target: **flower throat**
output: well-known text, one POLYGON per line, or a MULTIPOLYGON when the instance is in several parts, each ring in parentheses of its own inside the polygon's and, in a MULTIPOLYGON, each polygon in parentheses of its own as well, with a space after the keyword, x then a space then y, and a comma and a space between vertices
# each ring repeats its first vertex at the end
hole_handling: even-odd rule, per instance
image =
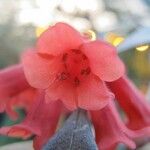
POLYGON ((63 65, 63 67, 62 72, 57 75, 57 78, 60 80, 70 80, 71 83, 75 86, 79 86, 82 80, 83 81, 91 72, 89 65, 89 63, 87 57, 79 50, 73 49, 67 53, 64 53, 61 57, 61 61, 63 65))

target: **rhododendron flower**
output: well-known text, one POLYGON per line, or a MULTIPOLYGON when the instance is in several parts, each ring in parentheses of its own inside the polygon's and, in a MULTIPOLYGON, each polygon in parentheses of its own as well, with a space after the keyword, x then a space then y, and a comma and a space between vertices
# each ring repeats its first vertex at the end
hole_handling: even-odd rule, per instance
POLYGON ((124 66, 118 57, 114 47, 101 40, 91 41, 83 36, 69 25, 62 23, 57 23, 55 26, 51 27, 41 35, 37 43, 37 47, 25 52, 22 58, 22 64, 0 71, 0 112, 6 111, 12 118, 18 118, 14 108, 21 107, 25 108, 27 114, 23 121, 16 125, 3 127, 0 130, 0 134, 15 137, 20 137, 26 139, 34 135, 33 142, 35 150, 41 150, 51 137, 55 133, 59 119, 62 113, 67 114, 72 110, 80 107, 87 110, 95 130, 96 140, 98 148, 102 150, 109 150, 116 149, 117 143, 123 143, 131 149, 135 149, 135 145, 134 141, 138 138, 145 138, 150 137, 150 107, 146 102, 144 97, 136 88, 133 84, 124 74, 124 66), (128 121, 124 123, 124 120, 121 119, 113 101, 113 96, 114 94, 121 107, 127 115, 128 121), (67 110, 61 102, 56 100, 61 100, 68 109, 67 110))
POLYGON ((125 112, 128 118, 127 125, 130 129, 135 130, 139 136, 139 137, 142 136, 149 137, 150 135, 150 106, 141 92, 139 92, 137 88, 135 86, 126 76, 123 77, 113 82, 108 83, 108 85, 113 93, 114 93, 118 102, 125 112))
POLYGON ((30 85, 35 88, 42 89, 46 90, 46 101, 57 100, 62 100, 66 107, 72 110, 78 107, 86 109, 100 109, 107 105, 108 101, 112 98, 112 93, 110 93, 105 84, 104 81, 113 81, 117 79, 123 75, 124 71, 124 66, 118 56, 115 48, 107 43, 103 41, 98 40, 94 41, 90 41, 86 39, 78 32, 70 26, 64 23, 57 23, 55 26, 51 27, 44 32, 38 40, 36 50, 30 50, 26 52, 23 57, 23 61, 24 71, 27 79, 30 85))

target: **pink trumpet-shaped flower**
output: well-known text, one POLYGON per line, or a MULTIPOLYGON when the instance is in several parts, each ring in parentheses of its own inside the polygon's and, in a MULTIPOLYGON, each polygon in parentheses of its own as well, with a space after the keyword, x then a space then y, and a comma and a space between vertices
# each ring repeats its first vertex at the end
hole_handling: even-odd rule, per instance
POLYGON ((119 143, 123 143, 127 145, 130 149, 134 149, 135 148, 135 144, 131 139, 134 135, 124 124, 119 117, 119 115, 112 101, 106 107, 98 111, 91 111, 92 121, 94 125, 95 129, 96 139, 99 149, 104 150, 110 150, 114 148, 119 143))
POLYGON ((88 110, 93 124, 95 128, 97 146, 103 150, 112 150, 119 143, 124 143, 131 149, 135 149, 135 144, 133 140, 138 137, 150 137, 150 107, 146 102, 144 97, 136 88, 131 81, 124 77, 124 66, 118 56, 115 48, 107 43, 99 40, 94 41, 90 41, 70 26, 64 23, 57 23, 55 26, 51 27, 44 32, 38 40, 37 45, 35 49, 31 49, 25 52, 22 58, 22 65, 17 65, 0 71, 0 112, 6 111, 11 118, 16 119, 17 115, 15 111, 16 107, 23 107, 26 111, 27 115, 23 121, 16 125, 4 127, 0 128, 0 134, 15 137, 21 137, 25 139, 35 135, 33 142, 35 150, 40 150, 43 146, 54 133, 56 129, 61 113, 67 113, 70 111, 64 109, 60 101, 62 101, 69 110, 73 110, 77 108, 82 108, 88 110), (125 125, 119 116, 115 107, 113 100, 114 95, 122 108, 127 113, 128 121, 125 125))
POLYGON ((115 94, 116 98, 119 103, 121 107, 125 112, 128 118, 128 120, 127 124, 130 129, 137 131, 138 134, 139 132, 139 136, 149 136, 150 138, 150 106, 147 102, 144 96, 127 77, 121 77, 121 78, 113 82, 108 83, 108 85, 113 93, 115 94))
POLYGON ((35 88, 42 89, 46 90, 46 101, 57 100, 62 100, 66 107, 72 110, 76 109, 78 107, 85 109, 100 109, 107 105, 108 101, 112 98, 112 93, 110 93, 105 84, 104 81, 113 81, 117 79, 123 75, 124 71, 124 66, 117 54, 116 48, 103 41, 98 40, 94 41, 87 41, 80 33, 70 26, 64 23, 57 23, 56 25, 48 28, 41 36, 38 40, 36 50, 30 50, 26 52, 23 56, 23 61, 24 71, 27 79, 31 86, 35 88))
POLYGON ((43 145, 54 133, 56 129, 61 110, 61 105, 58 101, 52 103, 46 104, 44 100, 44 93, 40 91, 35 100, 35 101, 29 111, 24 121, 19 124, 9 127, 4 127, 0 129, 0 134, 7 135, 11 137, 21 137, 24 139, 28 138, 34 134, 36 135, 36 136, 33 141, 34 148, 37 150, 40 150, 43 145))

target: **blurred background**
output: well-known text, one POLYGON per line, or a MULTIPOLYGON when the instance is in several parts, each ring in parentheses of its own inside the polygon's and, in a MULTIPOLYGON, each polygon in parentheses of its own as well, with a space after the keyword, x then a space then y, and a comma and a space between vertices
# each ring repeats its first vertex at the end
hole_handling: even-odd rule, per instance
MULTIPOLYGON (((81 32, 85 32, 91 35, 93 39, 98 38, 102 38, 106 40, 118 48, 118 53, 125 63, 127 67, 128 75, 145 94, 150 101, 150 0, 0 0, 0 69, 10 65, 19 62, 20 57, 19 57, 23 50, 30 47, 34 46, 36 40, 45 29, 49 26, 54 24, 59 21, 66 22, 73 26, 81 32)), ((0 138, 0 146, 8 142, 8 138, 4 139, 0 138)), ((4 122, 11 123, 7 118, 3 117, 4 122)))

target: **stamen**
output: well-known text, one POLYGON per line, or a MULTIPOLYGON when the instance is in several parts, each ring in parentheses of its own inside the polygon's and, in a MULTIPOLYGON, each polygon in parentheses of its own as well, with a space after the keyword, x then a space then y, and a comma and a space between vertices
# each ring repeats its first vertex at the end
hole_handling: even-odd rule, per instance
POLYGON ((64 63, 64 68, 67 69, 67 65, 68 64, 64 63))
POLYGON ((82 69, 80 74, 83 75, 85 74, 85 69, 82 69))
POLYGON ((87 58, 83 53, 82 58, 84 60, 88 59, 87 58))
POLYGON ((59 76, 58 74, 58 79, 61 80, 66 80, 68 78, 69 74, 65 72, 62 72, 59 76))
POLYGON ((81 51, 80 50, 72 49, 72 52, 76 54, 81 54, 81 51))
POLYGON ((85 71, 86 71, 86 75, 90 74, 91 71, 90 67, 87 67, 85 71))
POLYGON ((68 54, 66 52, 64 55, 63 53, 62 60, 64 62, 67 60, 68 56, 68 54))
POLYGON ((75 76, 74 80, 75 86, 79 86, 80 82, 80 81, 77 76, 76 78, 75 76))
POLYGON ((54 56, 47 54, 38 53, 39 56, 45 59, 48 59, 49 60, 54 58, 54 56))
POLYGON ((87 69, 82 69, 80 74, 83 75, 89 75, 91 71, 90 68, 90 67, 85 68, 87 69))

